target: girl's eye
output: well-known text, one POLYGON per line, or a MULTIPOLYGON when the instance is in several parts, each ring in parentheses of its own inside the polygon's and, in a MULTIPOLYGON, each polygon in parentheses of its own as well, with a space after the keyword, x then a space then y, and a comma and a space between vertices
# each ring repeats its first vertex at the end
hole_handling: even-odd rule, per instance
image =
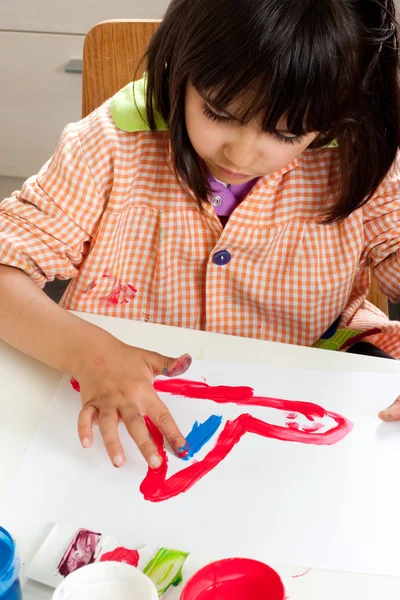
POLYGON ((213 121, 227 123, 231 123, 234 121, 229 117, 220 115, 211 110, 211 109, 207 104, 203 104, 203 114, 209 119, 213 121))
POLYGON ((285 136, 283 135, 278 132, 275 132, 272 134, 274 138, 284 143, 286 143, 292 145, 300 144, 304 139, 304 136, 295 136, 291 137, 285 136))
MULTIPOLYGON (((227 116, 224 116, 214 112, 206 103, 203 106, 203 114, 209 119, 215 122, 228 123, 234 123, 233 119, 227 116)), ((275 139, 281 142, 292 145, 299 144, 304 140, 304 136, 292 136, 294 137, 285 136, 276 131, 272 134, 275 139)))

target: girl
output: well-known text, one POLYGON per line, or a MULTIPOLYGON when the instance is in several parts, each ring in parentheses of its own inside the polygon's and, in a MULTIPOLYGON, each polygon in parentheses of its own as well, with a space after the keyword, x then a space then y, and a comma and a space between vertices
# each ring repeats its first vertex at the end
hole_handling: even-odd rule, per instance
MULTIPOLYGON (((151 385, 159 373, 171 376, 183 373, 191 362, 188 356, 173 359, 127 345, 64 309, 76 310, 295 344, 346 347, 363 337, 394 357, 400 357, 400 323, 391 322, 366 300, 372 269, 384 293, 395 300, 400 298, 400 196, 398 46, 393 0, 236 0, 173 0, 149 48, 147 79, 128 86, 83 121, 66 127, 54 157, 17 192, 0 204, 0 336, 14 346, 52 366, 70 373, 80 382, 83 406, 78 425, 82 446, 92 446, 92 424, 97 419, 110 458, 117 468, 126 462, 116 426, 121 418, 151 467, 159 467, 160 459, 142 417, 146 413, 164 434, 178 454, 186 451, 184 438, 151 385), (40 288, 55 278, 73 279, 59 307, 46 297, 40 288)), ((400 419, 400 404, 393 405, 381 418, 400 419)))

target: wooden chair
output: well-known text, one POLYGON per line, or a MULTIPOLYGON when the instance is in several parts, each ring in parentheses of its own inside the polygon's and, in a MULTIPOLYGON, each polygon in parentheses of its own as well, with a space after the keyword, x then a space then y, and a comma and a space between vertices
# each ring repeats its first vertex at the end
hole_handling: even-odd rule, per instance
MULTIPOLYGON (((128 83, 133 80, 135 72, 152 36, 156 31, 160 22, 159 20, 111 20, 100 23, 90 30, 85 39, 83 62, 83 87, 82 116, 86 116, 128 83)), ((370 301, 388 315, 388 300, 380 291, 375 280, 373 279, 369 297, 370 301)), ((138 74, 138 78, 142 76, 146 68, 144 63, 138 74)))
MULTIPOLYGON (((83 60, 83 78, 82 115, 85 117, 118 91, 134 79, 135 72, 146 49, 160 22, 159 20, 112 20, 102 22, 91 29, 85 38, 83 60)), ((142 76, 146 68, 145 63, 139 73, 137 79, 142 76)))

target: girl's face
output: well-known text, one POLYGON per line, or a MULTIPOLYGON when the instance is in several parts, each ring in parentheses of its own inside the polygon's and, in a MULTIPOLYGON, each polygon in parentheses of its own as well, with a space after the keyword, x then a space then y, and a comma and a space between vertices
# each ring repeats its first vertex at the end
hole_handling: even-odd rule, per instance
POLYGON ((317 137, 317 133, 311 133, 299 138, 286 131, 284 121, 280 124, 276 135, 262 131, 261 127, 256 121, 243 125, 234 119, 234 106, 230 110, 229 114, 216 111, 212 105, 208 104, 189 82, 186 89, 185 110, 186 128, 193 147, 197 153, 204 161, 212 175, 219 180, 229 184, 241 184, 257 177, 268 175, 284 167, 302 153, 317 137))

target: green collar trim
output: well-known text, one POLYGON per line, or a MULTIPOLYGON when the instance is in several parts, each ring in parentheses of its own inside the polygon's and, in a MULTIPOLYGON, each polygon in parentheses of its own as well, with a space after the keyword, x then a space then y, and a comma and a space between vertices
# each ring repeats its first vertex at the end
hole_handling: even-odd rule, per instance
MULTIPOLYGON (((146 78, 129 84, 115 94, 111 101, 110 109, 111 115, 117 128, 123 131, 127 132, 150 131, 147 121, 146 102, 146 78)), ((155 116, 157 131, 167 131, 168 127, 161 115, 156 112, 155 116)))
POLYGON ((326 145, 325 148, 338 148, 339 146, 338 140, 336 139, 334 139, 331 143, 326 145))

